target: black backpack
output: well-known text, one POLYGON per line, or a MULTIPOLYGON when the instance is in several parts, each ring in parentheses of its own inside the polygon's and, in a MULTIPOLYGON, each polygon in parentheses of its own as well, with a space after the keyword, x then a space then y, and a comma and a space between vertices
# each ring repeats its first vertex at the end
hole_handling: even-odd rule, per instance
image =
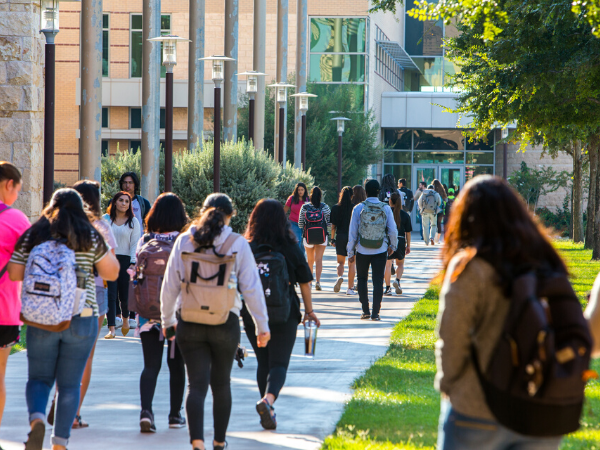
POLYGON ((325 216, 323 212, 323 203, 318 209, 312 205, 306 208, 305 215, 305 236, 306 240, 309 245, 320 245, 325 243, 327 235, 327 226, 325 216))
POLYGON ((472 346, 472 357, 488 406, 500 424, 520 434, 539 437, 560 436, 577 430, 584 400, 584 389, 589 373, 592 339, 580 303, 566 275, 562 274, 541 278, 532 273, 517 277, 513 283, 510 309, 505 321, 502 333, 485 371, 479 365, 475 350, 472 346))
POLYGON ((282 253, 275 251, 271 246, 265 245, 260 245, 253 251, 263 288, 269 317, 269 324, 279 324, 287 322, 290 315, 291 303, 289 288, 289 275, 286 260, 282 253))
POLYGON ((406 195, 405 204, 403 207, 403 210, 409 213, 412 212, 414 205, 414 196, 411 190, 406 187, 403 187, 399 189, 401 191, 406 195))

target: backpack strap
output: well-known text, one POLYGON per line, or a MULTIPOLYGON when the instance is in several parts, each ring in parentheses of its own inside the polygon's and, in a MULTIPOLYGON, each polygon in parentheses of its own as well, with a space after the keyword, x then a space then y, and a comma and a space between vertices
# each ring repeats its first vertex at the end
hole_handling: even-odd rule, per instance
POLYGON ((214 253, 218 256, 222 257, 226 256, 236 240, 241 236, 240 234, 232 232, 225 241, 219 248, 219 252, 216 251, 216 248, 213 248, 214 253))
MULTIPOLYGON (((3 203, 1 203, 0 206, 0 214, 10 209, 11 209, 11 207, 3 203)), ((6 272, 7 271, 8 263, 0 270, 0 278, 2 278, 6 272)))

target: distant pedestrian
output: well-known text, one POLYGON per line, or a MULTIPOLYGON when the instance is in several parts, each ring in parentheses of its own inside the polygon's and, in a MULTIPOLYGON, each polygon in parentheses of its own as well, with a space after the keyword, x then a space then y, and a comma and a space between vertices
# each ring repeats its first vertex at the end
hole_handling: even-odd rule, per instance
POLYGON ((410 246, 411 242, 411 238, 412 226, 410 217, 408 213, 402 209, 400 196, 397 192, 391 195, 389 204, 392 209, 394 218, 398 232, 398 246, 396 250, 393 254, 388 256, 388 260, 386 265, 385 280, 386 287, 383 295, 402 294, 401 280, 404 270, 405 257, 411 252, 410 246), (396 278, 390 287, 392 272, 392 262, 396 259, 397 267, 395 271, 396 278), (390 290, 393 286, 394 291, 390 290))
POLYGON ((432 183, 436 192, 440 196, 441 202, 440 206, 439 206, 436 218, 437 223, 437 227, 436 244, 441 244, 441 237, 444 231, 443 226, 443 221, 445 214, 445 206, 447 199, 447 193, 439 180, 434 179, 432 183))
POLYGON ((65 450, 80 402, 80 385, 85 367, 98 334, 98 307, 93 273, 94 268, 102 279, 113 280, 117 279, 119 267, 116 258, 110 253, 102 236, 91 224, 86 214, 81 196, 74 189, 59 189, 54 193, 50 202, 42 212, 41 216, 18 241, 8 267, 11 281, 24 281, 22 293, 22 314, 27 323, 27 342, 28 378, 26 394, 31 430, 25 449, 30 450, 42 450, 45 432, 44 422, 49 394, 55 382, 58 392, 55 409, 52 442, 53 450, 65 450), (50 289, 60 293, 59 301, 47 295, 50 289), (50 268, 61 268, 53 273, 50 268))
POLYGON ((320 188, 316 186, 311 190, 310 197, 310 202, 303 205, 299 214, 299 226, 302 230, 308 263, 312 273, 313 269, 316 263, 316 280, 315 289, 319 291, 322 290, 320 282, 322 271, 322 263, 323 257, 328 241, 328 228, 330 221, 331 210, 327 204, 322 202, 322 192, 320 188))
POLYGON ((204 449, 204 404, 209 384, 213 393, 214 450, 223 450, 232 406, 230 379, 233 362, 240 340, 239 314, 242 307, 241 295, 257 326, 257 345, 262 348, 266 346, 270 338, 267 310, 262 286, 254 257, 247 241, 233 232, 229 224, 234 213, 232 202, 226 194, 211 194, 206 200, 198 218, 194 220, 188 230, 182 233, 176 241, 167 265, 161 293, 161 317, 164 335, 169 336, 174 332, 186 365, 189 382, 186 411, 192 449, 204 449), (211 305, 201 309, 198 298, 211 305), (213 273, 223 273, 221 278, 215 277, 213 273))
POLYGON ((403 206, 405 203, 406 194, 398 190, 393 174, 385 174, 382 180, 381 187, 379 198, 380 202, 388 203, 391 196, 394 192, 400 192, 402 203, 403 206))
POLYGON ((305 251, 303 241, 302 231, 298 224, 300 211, 303 205, 309 201, 308 191, 306 185, 301 182, 297 183, 291 196, 287 200, 285 204, 284 210, 287 215, 289 212, 289 219, 292 231, 293 231, 297 239, 299 247, 305 255, 305 251))
POLYGON ((146 217, 151 207, 150 202, 139 194, 140 190, 140 184, 139 179, 135 172, 126 172, 120 177, 119 184, 121 191, 127 192, 130 196, 132 200, 132 207, 133 213, 142 227, 144 226, 146 217))
POLYGON ((438 212, 440 209, 442 202, 440 195, 435 191, 433 185, 429 185, 421 194, 419 197, 418 204, 420 214, 422 218, 422 233, 423 239, 426 245, 434 245, 434 241, 437 231, 437 222, 438 212))
POLYGON ((10 281, 7 271, 7 265, 10 259, 18 239, 30 226, 29 220, 22 212, 12 206, 17 199, 22 185, 22 177, 17 167, 7 161, 0 161, 0 312, 0 426, 1 424, 6 399, 5 376, 7 363, 12 347, 18 343, 20 338, 20 327, 22 323, 19 317, 21 309, 20 292, 22 283, 10 281))
MULTIPOLYGON (((344 267, 347 254, 347 247, 350 222, 354 205, 352 203, 352 197, 353 189, 347 185, 341 190, 338 203, 331 208, 331 223, 332 245, 336 247, 337 265, 337 273, 338 277, 334 286, 334 292, 339 292, 343 281, 344 267)), ((348 273, 348 284, 347 295, 354 295, 355 264, 349 264, 348 273)))
POLYGON ((421 181, 417 190, 414 195, 414 201, 417 205, 417 208, 415 210, 417 218, 417 223, 418 223, 420 227, 420 232, 423 236, 422 216, 421 216, 418 204, 419 199, 421 196, 424 190, 427 189, 427 184, 423 181, 421 181))
POLYGON ((398 190, 405 196, 402 207, 404 211, 410 215, 414 207, 415 199, 413 193, 407 186, 407 180, 404 178, 400 178, 398 181, 398 190))
POLYGON ((353 192, 351 200, 353 205, 355 206, 363 202, 367 199, 366 193, 364 187, 360 185, 355 185, 353 188, 353 192))
POLYGON ((444 235, 445 237, 447 227, 450 222, 450 214, 455 200, 456 198, 455 191, 452 187, 448 189, 448 194, 447 199, 444 210, 444 235))
POLYGON ((263 199, 258 202, 250 216, 245 236, 248 241, 257 260, 261 280, 265 274, 269 277, 287 278, 288 282, 277 291, 279 284, 268 282, 265 298, 269 309, 269 297, 276 296, 290 305, 288 317, 281 317, 278 310, 269 313, 269 324, 271 338, 267 347, 258 347, 256 326, 246 307, 241 312, 246 334, 254 350, 258 364, 257 371, 257 379, 261 400, 257 403, 256 408, 260 416, 261 425, 266 429, 276 429, 277 423, 273 405, 277 399, 284 384, 297 333, 298 324, 307 320, 315 321, 319 327, 320 323, 315 313, 311 298, 311 290, 309 284, 313 278, 305 258, 299 250, 291 234, 281 203, 272 199, 263 199), (295 289, 295 285, 299 285, 305 313, 302 318, 299 299, 295 289), (277 257, 285 259, 285 266, 278 269, 276 261, 277 257))
POLYGON ((127 335, 131 327, 136 329, 135 313, 128 310, 128 302, 130 277, 126 270, 135 267, 137 244, 141 236, 141 226, 133 212, 131 197, 127 192, 118 192, 113 198, 107 212, 102 218, 109 223, 117 243, 116 252, 117 258, 120 264, 120 270, 118 280, 113 282, 108 282, 108 310, 107 317, 109 332, 104 339, 111 339, 115 337, 115 328, 121 327, 123 336, 127 335))
POLYGON ((369 180, 365 185, 367 199, 353 209, 349 233, 349 239, 347 247, 349 262, 356 261, 359 297, 363 312, 360 319, 380 320, 380 312, 383 290, 384 274, 388 255, 392 254, 397 248, 397 230, 392 211, 389 205, 379 201, 380 186, 377 180, 369 180), (373 291, 373 302, 372 313, 370 313, 367 281, 370 267, 372 271, 373 291))

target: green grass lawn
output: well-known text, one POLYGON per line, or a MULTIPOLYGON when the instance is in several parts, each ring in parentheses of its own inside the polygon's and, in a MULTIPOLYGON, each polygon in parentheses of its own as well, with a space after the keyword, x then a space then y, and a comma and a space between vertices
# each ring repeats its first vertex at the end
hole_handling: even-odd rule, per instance
MULTIPOLYGON (((326 450, 381 450, 404 449, 434 449, 436 445, 439 410, 439 393, 432 388, 435 373, 434 344, 434 331, 438 305, 439 286, 432 285, 421 300, 417 302, 408 317, 395 326, 387 353, 373 364, 354 384, 354 394, 346 407, 334 433, 326 438, 322 448, 326 450)), ((587 400, 581 430, 566 437, 561 446, 561 450, 600 450, 600 382, 591 380, 586 389, 587 400)), ((569 241, 557 241, 555 245, 565 259, 572 275, 573 286, 583 303, 600 269, 600 262, 590 262, 591 251, 569 241)), ((600 360, 593 362, 593 368, 600 373, 600 360)))

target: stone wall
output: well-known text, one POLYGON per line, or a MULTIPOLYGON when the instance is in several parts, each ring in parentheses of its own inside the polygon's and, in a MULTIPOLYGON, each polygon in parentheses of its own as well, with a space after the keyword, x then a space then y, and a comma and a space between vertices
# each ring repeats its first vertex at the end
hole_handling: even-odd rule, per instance
POLYGON ((39 31, 39 5, 29 0, 0 0, 0 160, 10 161, 20 169, 23 175, 23 181, 21 193, 15 207, 21 210, 31 219, 37 219, 42 208, 44 99, 43 80, 44 48, 45 38, 39 31))

